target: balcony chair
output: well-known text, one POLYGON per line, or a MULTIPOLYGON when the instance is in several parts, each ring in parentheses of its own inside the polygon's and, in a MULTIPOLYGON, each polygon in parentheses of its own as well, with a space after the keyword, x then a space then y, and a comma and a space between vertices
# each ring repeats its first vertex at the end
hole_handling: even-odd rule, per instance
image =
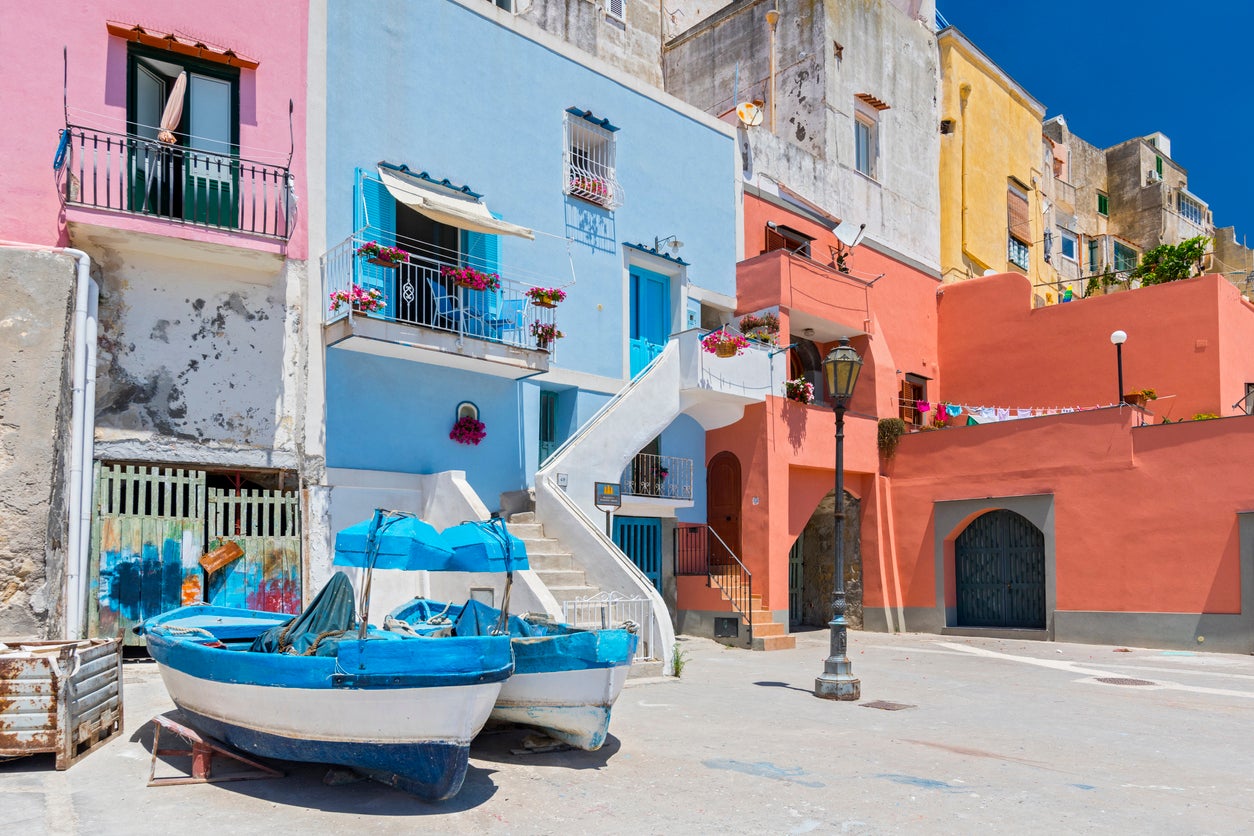
POLYGON ((433 314, 432 326, 439 327, 435 323, 441 319, 451 324, 455 330, 471 334, 482 333, 484 322, 483 317, 474 312, 463 309, 460 298, 456 295, 450 295, 442 285, 429 276, 425 278, 431 293, 431 307, 433 314))
POLYGON ((523 299, 507 299, 501 302, 500 311, 495 315, 484 319, 492 338, 508 342, 521 342, 522 338, 521 333, 524 327, 524 312, 527 301, 523 299), (520 336, 514 339, 509 338, 512 332, 520 332, 520 336))

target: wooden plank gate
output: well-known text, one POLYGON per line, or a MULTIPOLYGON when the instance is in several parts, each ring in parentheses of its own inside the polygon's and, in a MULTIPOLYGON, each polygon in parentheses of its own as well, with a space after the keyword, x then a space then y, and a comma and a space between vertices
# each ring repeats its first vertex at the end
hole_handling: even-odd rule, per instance
POLYGON ((301 582, 299 496, 295 493, 260 489, 237 490, 210 488, 208 494, 208 551, 231 541, 243 548, 244 555, 209 576, 208 600, 211 604, 296 614, 301 609, 301 582))
POLYGON ((129 629, 140 622, 186 603, 203 600, 202 574, 198 562, 203 551, 206 489, 203 470, 96 463, 96 517, 93 529, 88 617, 89 635, 96 637, 121 636, 124 644, 139 645, 144 642, 129 629))

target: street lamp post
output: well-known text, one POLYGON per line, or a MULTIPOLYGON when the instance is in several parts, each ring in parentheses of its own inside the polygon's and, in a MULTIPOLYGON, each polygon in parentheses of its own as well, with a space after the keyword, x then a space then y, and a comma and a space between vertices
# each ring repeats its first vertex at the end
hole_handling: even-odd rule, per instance
POLYGON ((830 633, 830 654, 824 664, 824 672, 816 678, 814 692, 815 696, 826 699, 845 700, 858 700, 860 696, 860 681, 853 677, 847 651, 846 598, 844 580, 844 559, 843 548, 844 526, 844 490, 843 467, 844 415, 852 395, 863 360, 843 337, 838 346, 829 353, 823 363, 828 391, 834 409, 836 425, 834 540, 834 566, 835 572, 830 633))
POLYGON ((1121 330, 1115 330, 1110 336, 1111 343, 1115 345, 1117 353, 1117 368, 1119 392, 1118 404, 1122 404, 1126 402, 1123 386, 1122 346, 1127 339, 1127 333, 1121 330))

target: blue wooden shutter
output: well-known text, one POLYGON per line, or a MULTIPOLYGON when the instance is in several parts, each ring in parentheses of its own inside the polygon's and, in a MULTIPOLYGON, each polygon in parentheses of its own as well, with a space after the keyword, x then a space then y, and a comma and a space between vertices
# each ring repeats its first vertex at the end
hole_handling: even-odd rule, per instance
MULTIPOLYGON (((385 246, 396 246, 396 204, 394 199, 372 171, 357 167, 355 174, 354 205, 354 230, 359 239, 358 244, 373 240, 385 246)), ((376 288, 383 293, 386 303, 383 314, 394 316, 393 289, 396 270, 370 264, 359 257, 355 262, 355 282, 365 288, 376 288)))
MULTIPOLYGON (((500 236, 461 230, 461 259, 463 264, 485 273, 500 273, 500 236)), ((499 315, 501 294, 497 293, 477 292, 467 291, 467 304, 473 309, 484 312, 488 317, 495 317, 499 315)), ((499 214, 493 213, 494 217, 501 218, 499 214)))

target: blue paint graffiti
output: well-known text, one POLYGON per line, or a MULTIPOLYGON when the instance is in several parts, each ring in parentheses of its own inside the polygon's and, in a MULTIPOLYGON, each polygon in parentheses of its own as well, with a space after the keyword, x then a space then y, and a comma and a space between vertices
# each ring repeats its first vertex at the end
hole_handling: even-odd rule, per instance
POLYGON ((971 788, 950 784, 943 781, 899 774, 877 774, 877 778, 886 779, 899 784, 921 788, 938 790, 946 792, 959 793, 969 793, 971 788))
POLYGON ((793 783, 808 787, 821 788, 825 786, 822 782, 801 780, 802 776, 809 775, 799 767, 781 767, 768 762, 758 762, 750 763, 733 760, 717 759, 702 761, 707 768, 720 769, 739 772, 752 776, 765 778, 793 783))
POLYGON ((127 551, 112 551, 104 553, 100 575, 100 592, 101 608, 112 610, 120 617, 132 621, 140 621, 160 614, 181 604, 183 572, 181 560, 181 542, 166 538, 159 553, 156 544, 145 543, 138 554, 127 551))

